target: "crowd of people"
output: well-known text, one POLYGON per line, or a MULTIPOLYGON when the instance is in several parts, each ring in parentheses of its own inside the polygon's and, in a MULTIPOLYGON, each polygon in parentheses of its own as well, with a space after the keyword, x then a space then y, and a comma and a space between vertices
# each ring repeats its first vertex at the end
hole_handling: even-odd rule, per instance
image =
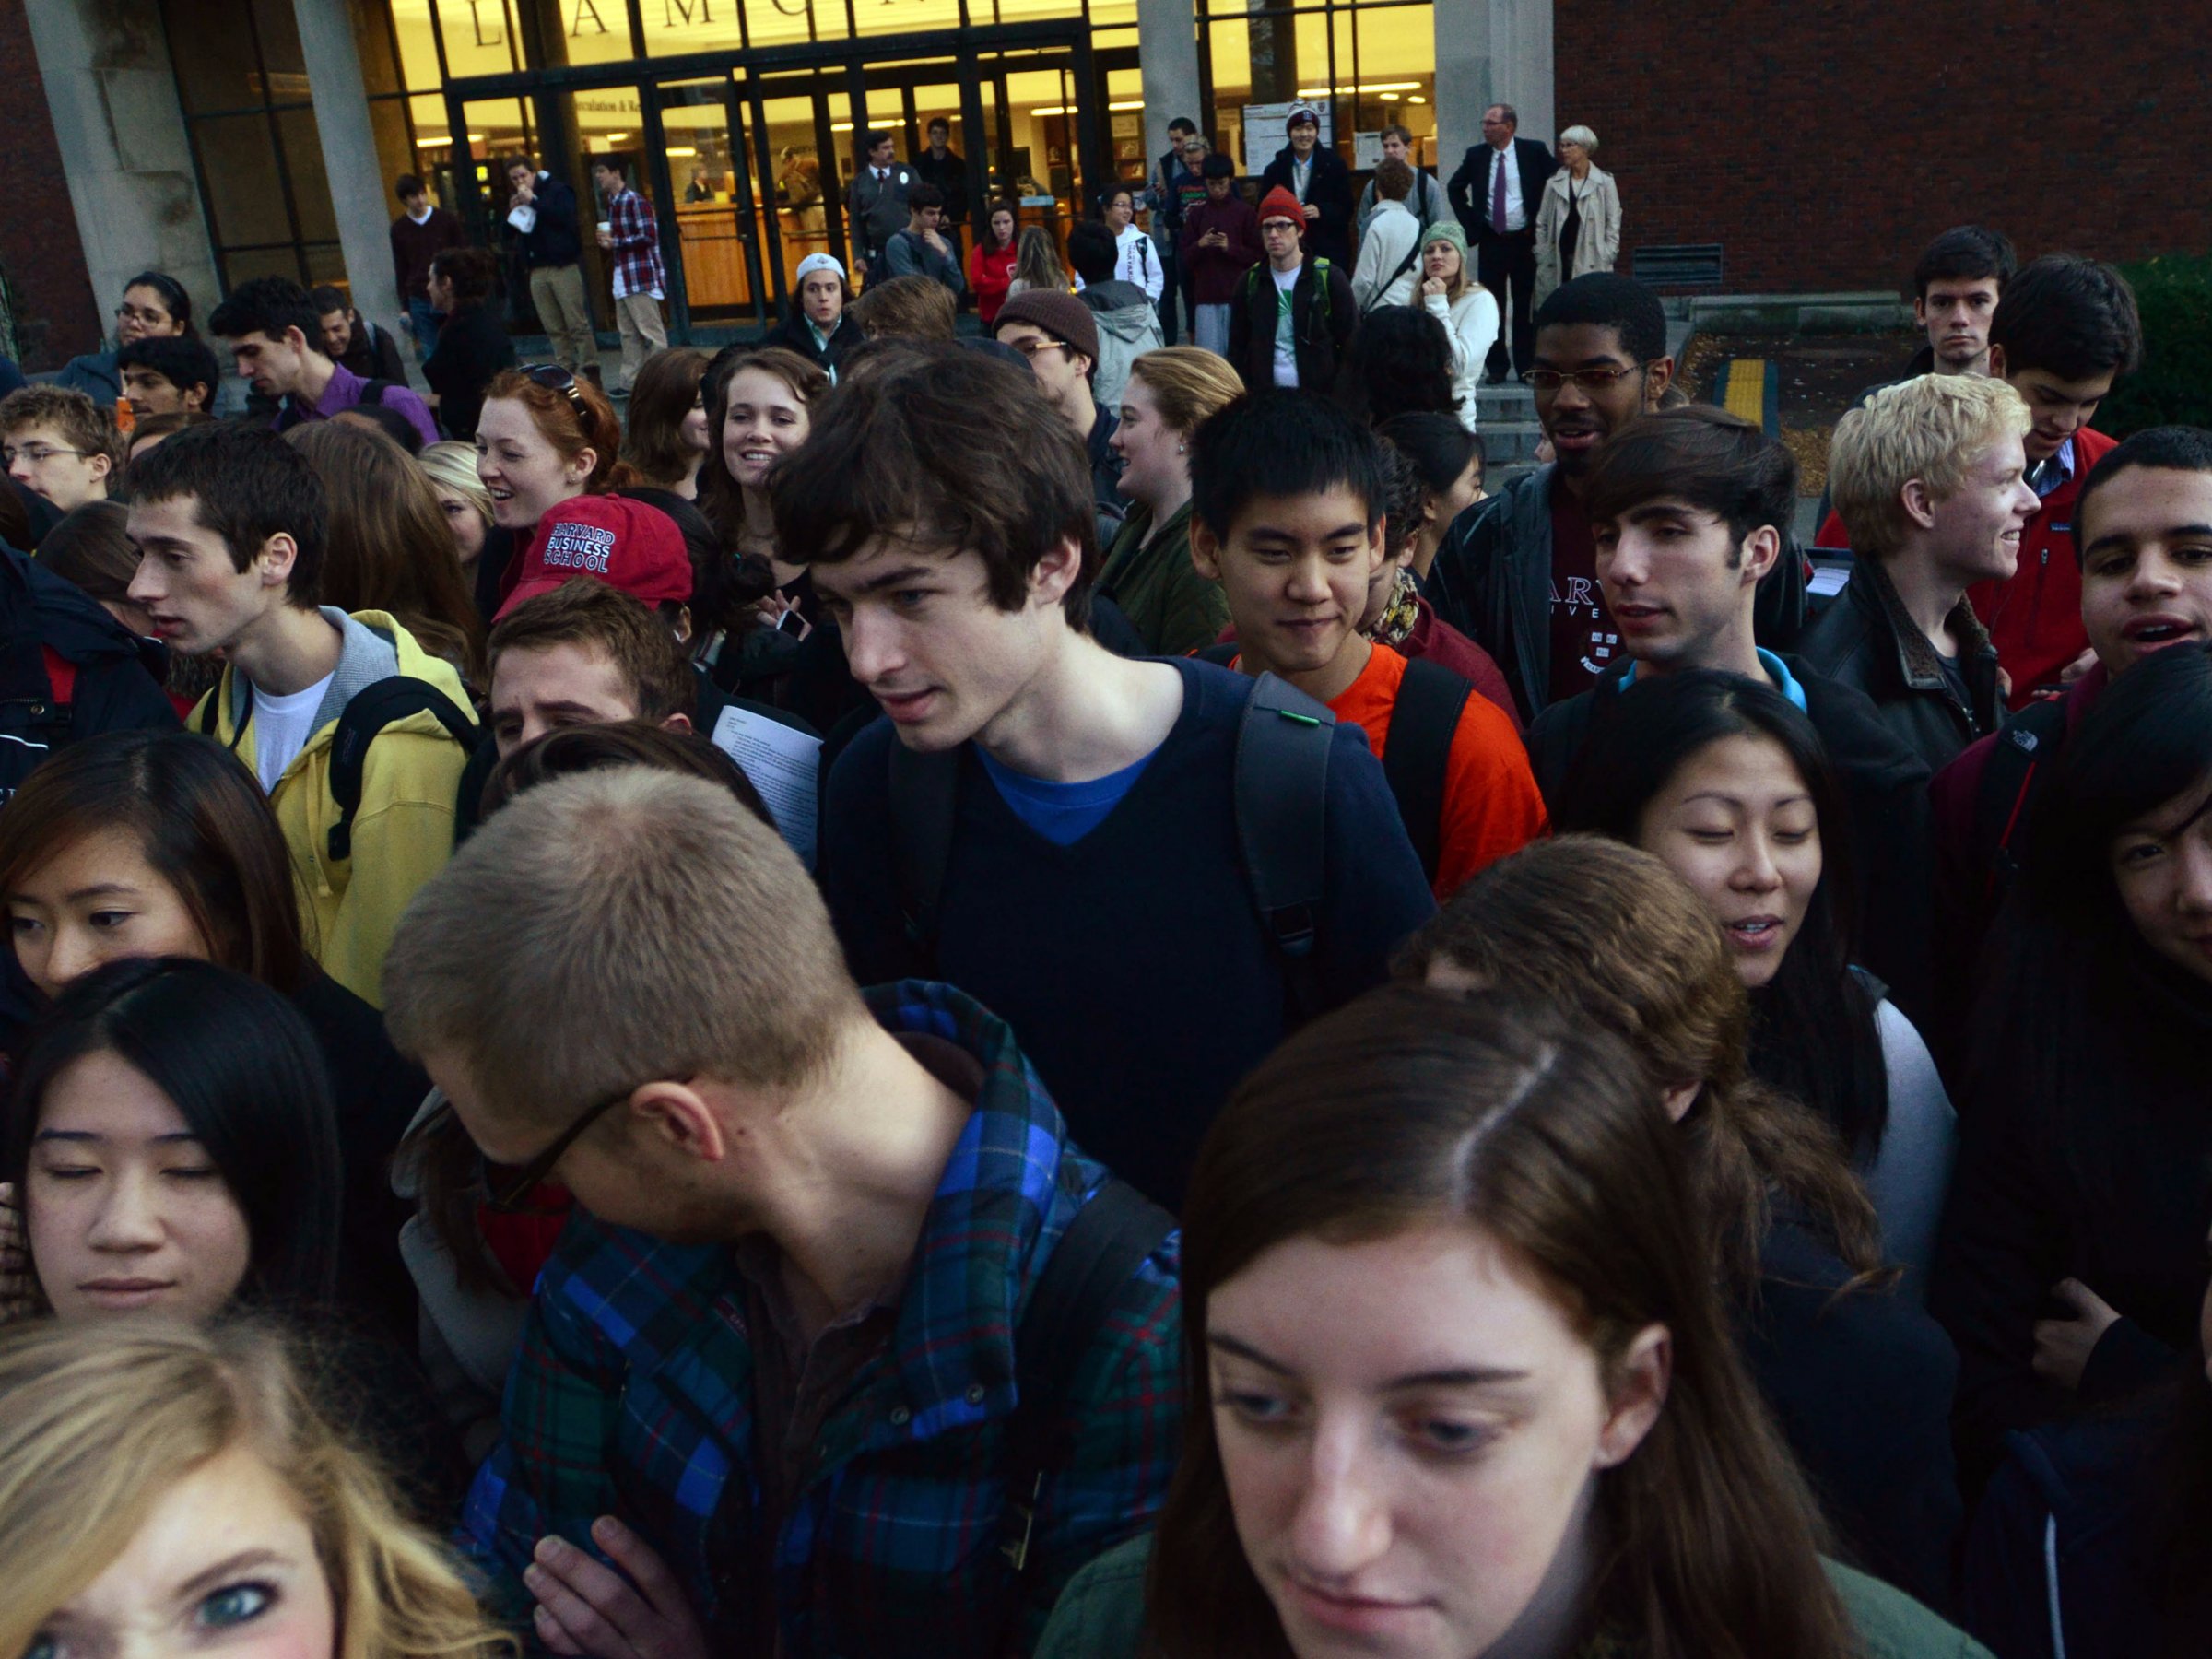
MULTIPOLYGON (((1176 265, 1117 189, 1060 250, 1000 210, 964 268, 944 219, 959 158, 878 165, 865 291, 820 254, 771 335, 712 353, 637 335, 626 418, 573 362, 515 366, 470 319, 496 273, 417 209, 394 251, 421 265, 433 406, 340 292, 241 282, 205 322, 260 404, 216 419, 221 371, 168 277, 135 280, 115 382, 138 421, 70 385, 0 398, 1 899, 7 1097, 0 1142, 0 1651, 56 1658, 249 1641, 314 1655, 1209 1654, 1963 1659, 2202 1654, 2212 1606, 2212 431, 2098 435, 2089 418, 2146 351, 2132 293, 2112 267, 1962 227, 1936 240, 1912 276, 1929 350, 1838 423, 1820 546, 1848 582, 1810 583, 1791 450, 1677 388, 1659 297, 1612 269, 1620 213, 1586 128, 1537 158, 1503 110, 1446 186, 1389 153, 1364 199, 1300 118, 1255 212, 1195 134, 1180 135, 1176 265), (1469 393, 1500 349, 1529 383, 1552 457, 1488 494, 1469 393), (1196 344, 1161 343, 1186 280, 1196 344)), ((567 304, 560 184, 523 161, 512 180, 548 322, 567 304)))

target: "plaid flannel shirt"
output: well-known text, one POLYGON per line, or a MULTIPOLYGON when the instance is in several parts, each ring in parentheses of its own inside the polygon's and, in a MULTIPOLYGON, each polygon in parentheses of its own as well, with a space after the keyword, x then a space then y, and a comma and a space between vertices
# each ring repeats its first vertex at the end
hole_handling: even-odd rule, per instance
POLYGON ((510 1611, 528 1608, 518 1577, 539 1536, 552 1531, 590 1550, 589 1524, 600 1513, 619 1514, 655 1547, 686 1589, 718 1655, 766 1654, 778 1631, 782 1655, 961 1656, 1030 1651, 1060 1589, 1087 1560, 1152 1524, 1176 1457, 1181 1419, 1179 1235, 1171 1235, 1128 1283, 1071 1385, 1072 1454, 1049 1479, 1037 1512, 1037 1568, 1017 1609, 1006 1559, 1006 1428, 1016 1396, 1015 1334, 1030 1288, 1069 1223, 1106 1173, 1069 1142, 1060 1116, 1004 1023, 950 987, 911 982, 868 992, 872 1010, 888 1030, 951 1040, 982 1062, 986 1077, 926 1218, 888 1345, 861 1366, 826 1417, 775 1538, 761 1537, 753 1366, 735 1254, 728 1246, 678 1247, 577 1214, 543 1274, 503 1404, 503 1437, 479 1473, 466 1506, 464 1540, 510 1611), (764 1582, 772 1547, 773 1625, 747 1587, 764 1582))
POLYGON ((651 294, 657 298, 665 298, 665 269, 658 241, 656 218, 650 203, 635 190, 622 190, 608 203, 613 260, 612 289, 617 300, 630 294, 651 294))

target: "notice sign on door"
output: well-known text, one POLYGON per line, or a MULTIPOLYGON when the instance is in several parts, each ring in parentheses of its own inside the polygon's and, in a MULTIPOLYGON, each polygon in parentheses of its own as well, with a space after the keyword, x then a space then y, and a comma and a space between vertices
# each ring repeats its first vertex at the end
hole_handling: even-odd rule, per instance
MULTIPOLYGON (((1291 102, 1251 104, 1242 105, 1242 137, 1246 167, 1250 172, 1258 173, 1288 145, 1287 124, 1291 102)), ((1320 119, 1319 147, 1325 148, 1333 144, 1333 112, 1328 100, 1313 103, 1320 119)))

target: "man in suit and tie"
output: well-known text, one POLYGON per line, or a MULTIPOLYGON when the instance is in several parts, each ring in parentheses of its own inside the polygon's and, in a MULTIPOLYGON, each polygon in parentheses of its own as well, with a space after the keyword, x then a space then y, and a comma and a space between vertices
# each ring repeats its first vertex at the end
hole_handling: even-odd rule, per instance
MULTIPOLYGON (((1485 142, 1471 147, 1447 186, 1451 205, 1477 251, 1477 275, 1498 303, 1501 318, 1506 314, 1509 285, 1511 291, 1511 370, 1524 372, 1534 360, 1531 305, 1535 270, 1535 223, 1545 185, 1559 165, 1551 151, 1541 141, 1517 139, 1517 114, 1509 103, 1488 107, 1481 121, 1485 142)), ((1487 364, 1491 380, 1503 380, 1507 368, 1506 335, 1502 330, 1487 364)))
POLYGON ((854 276, 866 283, 885 280, 893 275, 885 264, 886 249, 890 237, 907 229, 909 218, 908 194, 917 179, 910 168, 894 160, 892 135, 877 128, 864 133, 858 148, 863 159, 846 194, 854 276))

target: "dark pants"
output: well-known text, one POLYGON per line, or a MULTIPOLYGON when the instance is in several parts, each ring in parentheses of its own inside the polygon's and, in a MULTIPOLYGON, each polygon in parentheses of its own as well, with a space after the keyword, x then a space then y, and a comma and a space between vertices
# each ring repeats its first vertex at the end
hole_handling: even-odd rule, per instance
POLYGON ((1177 345, 1179 335, 1178 305, 1182 287, 1177 254, 1171 243, 1164 248, 1156 240, 1155 248, 1159 256, 1163 278, 1161 295, 1156 305, 1164 346, 1177 345))
POLYGON ((1480 235, 1477 253, 1478 280, 1492 295, 1500 308, 1501 325, 1500 335, 1489 355, 1488 366, 1493 378, 1500 378, 1506 363, 1508 288, 1511 291, 1510 329, 1512 369, 1518 373, 1533 366, 1533 326, 1530 314, 1535 267, 1534 227, 1519 232, 1500 235, 1485 230, 1480 235))

